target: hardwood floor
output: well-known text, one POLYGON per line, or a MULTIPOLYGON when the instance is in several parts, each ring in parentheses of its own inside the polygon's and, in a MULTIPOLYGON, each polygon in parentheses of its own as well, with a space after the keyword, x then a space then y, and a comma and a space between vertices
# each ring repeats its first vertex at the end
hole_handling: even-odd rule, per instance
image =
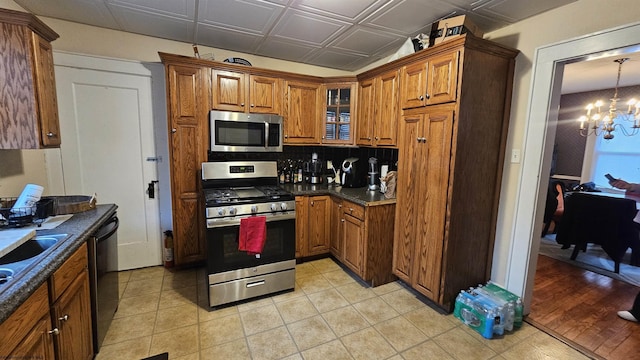
POLYGON ((581 350, 585 353, 597 359, 640 359, 640 323, 634 323, 620 319, 616 316, 617 311, 629 309, 640 288, 539 254, 535 279, 531 311, 525 321, 581 350))

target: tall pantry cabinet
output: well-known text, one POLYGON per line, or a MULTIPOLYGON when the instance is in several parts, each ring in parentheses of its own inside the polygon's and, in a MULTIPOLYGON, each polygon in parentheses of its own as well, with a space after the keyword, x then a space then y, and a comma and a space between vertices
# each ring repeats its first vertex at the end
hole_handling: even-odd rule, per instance
POLYGON ((171 55, 160 53, 160 57, 165 65, 166 74, 168 113, 171 188, 174 244, 174 259, 176 267, 204 260, 206 252, 204 238, 204 220, 200 176, 201 163, 207 161, 208 125, 210 70, 206 67, 188 64, 171 55))
POLYGON ((446 310, 450 311, 460 290, 486 282, 490 276, 497 211, 512 88, 514 61, 517 51, 467 35, 415 54, 402 62, 401 77, 398 170, 393 263, 393 273, 405 282, 446 310))

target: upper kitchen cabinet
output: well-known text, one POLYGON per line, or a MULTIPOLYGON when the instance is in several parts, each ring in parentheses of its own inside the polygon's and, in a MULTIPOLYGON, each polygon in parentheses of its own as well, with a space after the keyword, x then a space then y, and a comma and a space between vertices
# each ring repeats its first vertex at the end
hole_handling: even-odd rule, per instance
POLYGON ((323 128, 324 134, 322 138, 322 143, 340 145, 352 145, 353 142, 355 106, 356 86, 355 82, 349 82, 347 83, 331 83, 325 85, 325 95, 323 118, 323 128))
POLYGON ((223 70, 214 69, 212 72, 212 107, 217 110, 221 110, 256 113, 281 114, 282 92, 282 80, 278 78, 223 70))
POLYGON ((358 123, 356 135, 356 144, 361 146, 392 147, 397 146, 397 130, 399 87, 399 69, 389 71, 374 78, 367 79, 359 81, 358 102, 358 123))
POLYGON ((0 92, 2 96, 0 100, 0 121, 0 149, 31 149, 51 147, 59 147, 61 142, 56 94, 52 48, 50 43, 60 36, 31 14, 4 9, 0 9, 0 50, 0 92))
POLYGON ((321 112, 324 108, 323 103, 323 87, 321 83, 307 81, 291 80, 285 80, 285 87, 284 131, 284 144, 293 145, 320 144, 321 136, 321 131, 320 120, 322 119, 321 112))
POLYGON ((431 105, 453 102, 457 100, 458 78, 458 66, 459 52, 454 51, 440 54, 435 54, 427 59, 403 66, 401 72, 401 84, 400 101, 402 109, 416 108, 431 105))

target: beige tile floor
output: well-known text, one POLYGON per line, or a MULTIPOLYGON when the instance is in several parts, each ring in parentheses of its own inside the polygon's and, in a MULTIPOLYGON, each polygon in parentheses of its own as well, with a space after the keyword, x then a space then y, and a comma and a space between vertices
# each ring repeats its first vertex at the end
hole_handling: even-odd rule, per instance
POLYGON ((136 360, 168 351, 170 360, 251 359, 303 359, 307 360, 366 359, 412 360, 419 359, 589 359, 580 353, 550 336, 525 323, 522 328, 499 338, 488 340, 471 330, 452 315, 442 315, 417 298, 414 292, 398 282, 372 288, 357 281, 332 260, 328 258, 300 264, 296 267, 296 287, 294 291, 210 311, 207 306, 204 270, 168 271, 161 267, 147 268, 120 273, 121 300, 118 312, 109 329, 97 360, 136 360))

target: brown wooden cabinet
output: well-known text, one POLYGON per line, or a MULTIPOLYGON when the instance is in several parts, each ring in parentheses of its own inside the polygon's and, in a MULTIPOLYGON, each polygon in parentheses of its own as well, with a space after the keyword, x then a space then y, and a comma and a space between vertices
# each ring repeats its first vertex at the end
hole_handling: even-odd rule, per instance
POLYGON ((94 354, 91 315, 91 306, 88 275, 88 251, 86 242, 49 278, 50 288, 51 313, 54 327, 58 330, 55 337, 56 345, 56 359, 62 359, 92 360, 94 354))
POLYGON ((263 76, 213 69, 212 72, 212 109, 256 113, 281 114, 282 92, 282 80, 274 77, 263 76))
POLYGON ((0 8, 0 32, 4 35, 0 36, 0 77, 4 81, 0 85, 3 94, 0 98, 0 107, 7 111, 0 111, 0 149, 30 149, 52 147, 59 147, 61 142, 55 83, 53 56, 50 42, 56 39, 60 36, 31 14, 0 8))
POLYGON ((356 141, 357 145, 366 146, 388 146, 392 147, 397 145, 397 130, 399 87, 400 79, 399 74, 399 70, 395 69, 371 79, 362 80, 359 84, 358 117, 356 141))
POLYGON ((200 171, 202 162, 207 161, 208 133, 208 117, 209 103, 205 99, 209 99, 209 69, 201 66, 182 64, 160 54, 166 69, 169 142, 173 221, 174 251, 174 260, 177 267, 201 261, 205 259, 204 220, 202 209, 200 171))
POLYGON ((330 247, 330 251, 333 256, 337 259, 342 262, 343 261, 344 245, 342 237, 342 227, 341 223, 342 215, 342 199, 337 197, 332 196, 331 199, 332 203, 331 206, 330 247))
POLYGON ((341 205, 340 234, 341 239, 340 243, 341 251, 340 256, 335 256, 345 265, 365 281, 370 282, 373 287, 395 280, 392 270, 393 237, 395 204, 383 204, 365 207, 343 199, 341 205))
POLYGON ((321 136, 321 112, 323 108, 323 99, 322 86, 320 83, 286 80, 285 85, 284 134, 284 144, 320 144, 321 136))
POLYGON ((399 128, 398 172, 393 271, 398 277, 448 311, 452 310, 456 296, 460 290, 486 282, 490 277, 500 187, 512 86, 514 61, 517 51, 480 39, 463 36, 424 51, 417 62, 404 64, 402 72, 402 85, 403 113, 399 128), (428 99, 418 99, 421 89, 427 89, 428 99), (430 69, 419 76, 418 69, 430 69))
POLYGON ((453 51, 432 56, 425 60, 403 66, 401 73, 401 84, 400 101, 402 109, 406 109, 450 102, 457 100, 458 80, 458 74, 459 52, 453 51))
POLYGON ((329 253, 330 249, 330 231, 332 208, 332 204, 330 196, 326 195, 318 196, 300 196, 296 197, 296 257, 304 257, 329 253))
POLYGON ((406 155, 401 163, 404 175, 398 178, 397 189, 408 187, 413 191, 398 191, 397 198, 398 203, 403 205, 396 220, 396 251, 394 265, 394 272, 398 277, 414 286, 431 299, 437 299, 439 295, 445 219, 445 211, 447 203, 447 188, 449 173, 451 150, 451 140, 454 115, 452 106, 444 106, 425 113, 403 116, 401 123, 400 151, 406 155), (418 177, 421 185, 412 185, 418 177))
POLYGON ((322 143, 331 144, 349 145, 354 143, 354 138, 355 108, 356 84, 354 83, 330 83, 325 85, 325 96, 323 116, 323 130, 322 143))
POLYGON ((53 333, 50 321, 49 302, 47 283, 43 283, 7 320, 0 324, 0 332, 2 335, 2 340, 0 343, 0 354, 8 359, 33 359, 54 360, 54 356, 53 333))

